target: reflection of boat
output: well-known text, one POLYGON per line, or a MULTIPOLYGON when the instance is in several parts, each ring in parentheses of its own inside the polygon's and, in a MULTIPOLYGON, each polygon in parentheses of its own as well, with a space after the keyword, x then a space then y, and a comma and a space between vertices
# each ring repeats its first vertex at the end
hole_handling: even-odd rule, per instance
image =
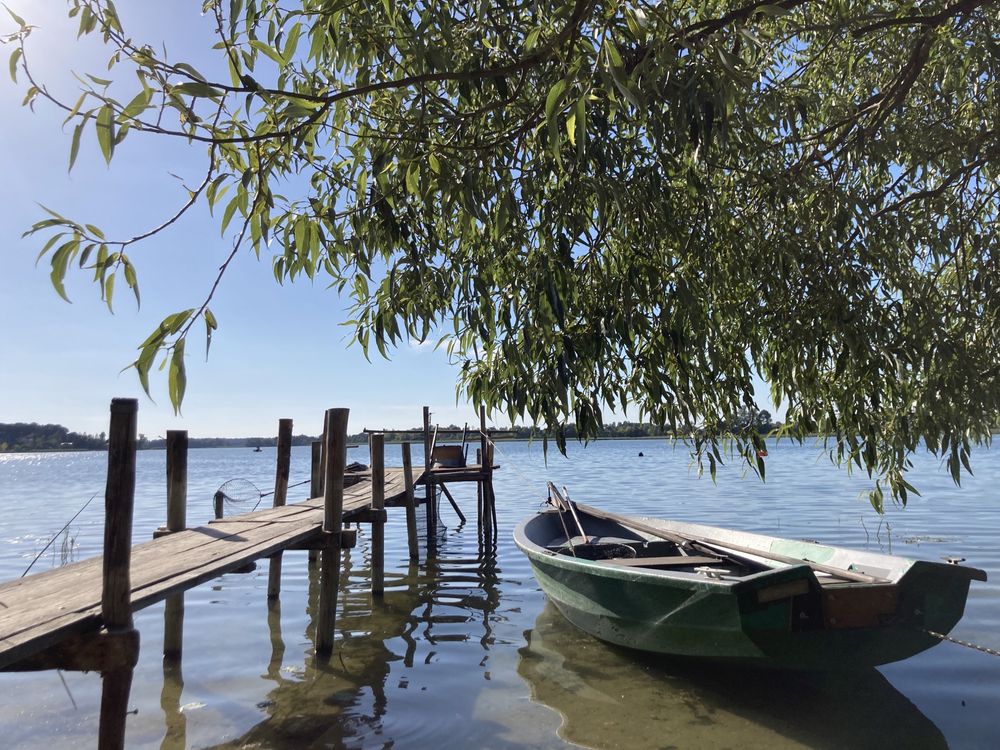
POLYGON ((521 523, 515 531, 515 543, 527 554, 542 589, 570 622, 600 639, 636 649, 675 655, 802 669, 863 668, 907 658, 940 642, 929 631, 946 635, 962 616, 971 579, 985 580, 984 572, 963 566, 922 561, 693 524, 616 515, 568 502, 554 492, 561 509, 546 510, 521 523))
POLYGON ((784 673, 776 680, 774 670, 738 669, 681 661, 606 646, 572 626, 548 603, 525 635, 527 643, 521 648, 517 671, 530 689, 532 700, 558 712, 562 718, 559 736, 570 742, 590 748, 635 747, 719 748, 723 747, 756 748, 919 748, 930 750, 948 747, 938 727, 874 668, 845 673, 784 673))

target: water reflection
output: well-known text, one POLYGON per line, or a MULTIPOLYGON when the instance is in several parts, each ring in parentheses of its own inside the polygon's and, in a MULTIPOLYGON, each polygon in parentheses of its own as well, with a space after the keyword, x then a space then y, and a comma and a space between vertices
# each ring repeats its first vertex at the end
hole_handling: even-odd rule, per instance
POLYGON ((548 603, 526 635, 527 645, 521 649, 518 673, 529 685, 533 699, 559 712, 563 718, 560 734, 565 740, 592 748, 632 747, 655 748, 723 747, 764 748, 947 748, 947 743, 938 728, 876 670, 839 674, 797 674, 785 672, 740 670, 695 663, 683 663, 614 647, 597 641, 572 626, 548 603))
MULTIPOLYGON (((488 540, 481 547, 483 554, 464 554, 465 549, 446 550, 401 569, 387 571, 384 598, 370 596, 369 567, 361 549, 344 556, 337 620, 337 638, 331 658, 316 658, 309 647, 302 666, 283 665, 289 654, 281 632, 279 604, 271 603, 268 614, 272 653, 265 677, 275 684, 260 706, 268 716, 242 736, 218 747, 365 747, 418 746, 440 729, 435 703, 447 706, 447 711, 472 713, 477 691, 464 684, 457 692, 430 681, 432 688, 422 684, 424 671, 437 668, 443 652, 449 669, 456 648, 462 651, 459 666, 465 673, 476 664, 485 667, 493 641, 493 616, 501 600, 494 540, 488 540), (393 711, 391 726, 388 712, 391 705, 393 711)), ((311 615, 304 630, 310 642, 314 636, 319 568, 310 564, 308 605, 311 615)), ((479 722, 480 730, 490 722, 479 722)))
POLYGON ((187 718, 181 707, 181 700, 184 684, 181 663, 177 661, 165 660, 163 666, 163 683, 160 701, 161 708, 164 713, 165 723, 165 732, 160 746, 161 750, 184 750, 186 743, 187 718))

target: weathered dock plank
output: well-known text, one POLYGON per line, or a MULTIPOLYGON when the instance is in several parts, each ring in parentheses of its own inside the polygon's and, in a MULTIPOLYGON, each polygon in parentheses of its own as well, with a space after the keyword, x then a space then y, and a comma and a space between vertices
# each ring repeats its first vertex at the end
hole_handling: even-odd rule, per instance
MULTIPOLYGON (((132 547, 130 608, 135 611, 257 560, 322 535, 323 497, 298 503, 231 517, 161 537, 132 547)), ((71 636, 93 630, 100 626, 102 583, 102 557, 96 557, 0 585, 0 670, 71 636)), ((359 482, 344 489, 344 521, 363 514, 371 508, 371 480, 363 475, 359 482)), ((385 496, 396 501, 405 491, 402 469, 386 469, 385 496)))

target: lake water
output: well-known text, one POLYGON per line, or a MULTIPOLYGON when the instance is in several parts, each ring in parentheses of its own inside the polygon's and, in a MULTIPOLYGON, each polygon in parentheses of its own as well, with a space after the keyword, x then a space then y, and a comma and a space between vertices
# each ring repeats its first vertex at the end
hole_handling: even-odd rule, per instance
MULTIPOLYGON (((643 513, 925 558, 956 554, 989 573, 989 583, 973 583, 965 615, 953 636, 1000 649, 1000 452, 974 451, 972 476, 956 489, 936 458, 918 455, 912 479, 923 495, 879 518, 861 495, 868 479, 834 468, 817 446, 771 445, 765 484, 733 467, 720 469, 718 485, 696 475, 686 451, 658 439, 573 445, 568 459, 551 452, 546 463, 540 444, 500 443, 497 452, 498 545, 484 549, 476 535, 474 486, 456 486, 456 497, 471 522, 462 528, 447 502, 439 510, 443 529, 436 557, 408 562, 403 511, 390 508, 386 536, 386 592, 383 601, 370 597, 368 527, 345 559, 334 654, 327 664, 314 660, 312 650, 316 575, 303 552, 285 553, 280 607, 267 607, 267 561, 250 574, 230 574, 187 592, 182 668, 163 668, 163 604, 136 613, 142 644, 131 692, 127 736, 128 747, 539 748, 984 748, 996 746, 1000 717, 1000 658, 946 643, 903 662, 859 674, 812 676, 682 665, 605 645, 572 628, 546 601, 510 534, 516 522, 539 507, 547 478, 569 487, 575 499, 617 511, 643 513)), ((34 571, 100 553, 103 530, 104 453, 0 455, 0 579, 15 578, 89 498, 95 498, 35 565, 34 571)), ((0 744, 14 748, 93 747, 96 743, 101 682, 97 674, 44 672, 0 675, 0 744)), ((196 526, 212 517, 212 494, 227 479, 247 479, 263 491, 273 489, 275 449, 208 449, 190 451, 188 523, 196 526)), ((146 541, 165 516, 165 453, 150 450, 138 454, 135 541, 146 541)), ((291 483, 308 480, 309 449, 294 448, 291 483)), ((399 446, 387 446, 387 465, 400 465, 399 446)), ((349 450, 348 460, 368 461, 362 448, 349 450)), ((306 497, 305 486, 290 489, 290 502, 306 497)))

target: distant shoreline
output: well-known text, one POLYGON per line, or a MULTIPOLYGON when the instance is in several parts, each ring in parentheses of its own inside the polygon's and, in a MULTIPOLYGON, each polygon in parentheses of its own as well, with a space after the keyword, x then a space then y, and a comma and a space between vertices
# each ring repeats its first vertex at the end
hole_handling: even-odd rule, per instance
MULTIPOLYGON (((0 454, 49 453, 94 451, 105 452, 107 443, 105 433, 94 435, 72 432, 61 425, 29 423, 0 424, 0 454)), ((679 437, 647 424, 628 422, 603 424, 601 434, 588 440, 684 440, 687 436, 679 437)), ((254 451, 276 447, 278 437, 271 436, 187 438, 189 449, 214 448, 236 448, 254 451)), ((555 437, 533 427, 510 427, 506 428, 491 428, 491 440, 498 442, 528 441, 532 442, 555 441, 555 437)), ((434 434, 441 436, 440 444, 458 444, 460 435, 465 435, 467 444, 477 444, 480 440, 479 429, 452 425, 434 427, 434 434)), ((387 429, 383 431, 386 444, 423 443, 423 433, 419 428, 401 428, 397 430, 387 429)), ((140 432, 136 441, 138 450, 164 450, 167 440, 163 437, 150 438, 140 432)), ((760 434, 766 434, 781 424, 770 422, 768 413, 762 412, 763 420, 752 424, 760 434)), ((310 445, 321 440, 322 436, 292 435, 292 446, 310 445)), ((346 436, 348 444, 368 444, 369 432, 362 432, 346 436)), ((566 441, 580 441, 574 425, 567 425, 565 437, 566 441)), ((742 422, 729 428, 735 430, 744 430, 749 425, 742 422)))
MULTIPOLYGON (((189 450, 216 449, 235 449, 256 452, 256 448, 260 446, 261 452, 276 448, 275 442, 272 438, 270 444, 263 442, 259 443, 227 445, 223 444, 205 445, 189 444, 189 450)), ((0 451, 0 455, 14 455, 52 453, 72 453, 89 452, 106 453, 106 448, 67 448, 32 449, 0 451)), ((587 442, 670 440, 681 441, 685 438, 675 438, 665 435, 654 435, 652 436, 606 436, 591 438, 587 442)), ((541 443, 543 438, 537 437, 492 438, 493 443, 534 442, 541 443)), ((152 443, 137 449, 141 451, 161 451, 166 449, 161 441, 149 441, 152 443)), ((322 439, 318 437, 312 441, 304 442, 293 441, 293 447, 301 447, 322 439)), ((348 448, 355 448, 365 444, 365 441, 349 441, 348 448)), ((399 445, 408 441, 402 440, 386 440, 385 445, 399 445)), ((478 437, 466 440, 467 445, 475 445, 479 443, 478 437)), ((213 438, 191 439, 190 443, 200 440, 217 440, 213 438)), ((580 441, 573 437, 567 439, 567 443, 580 441)), ((461 441, 447 441, 447 444, 456 444, 461 441)), ((419 443, 419 440, 410 440, 409 443, 419 443)), ((244 440, 235 437, 231 440, 244 440)), ((549 442, 555 442, 552 437, 549 442)))

